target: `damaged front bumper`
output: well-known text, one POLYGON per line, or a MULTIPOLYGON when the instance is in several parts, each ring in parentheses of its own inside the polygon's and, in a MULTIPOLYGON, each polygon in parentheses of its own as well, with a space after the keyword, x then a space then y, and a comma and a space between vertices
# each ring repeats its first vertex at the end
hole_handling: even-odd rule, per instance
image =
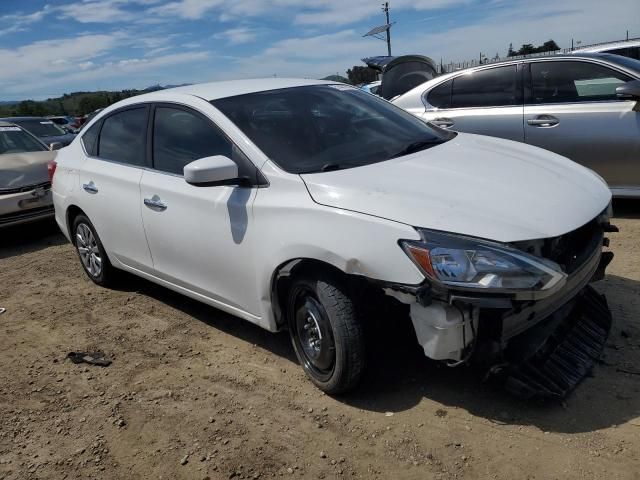
POLYGON ((484 295, 451 289, 437 291, 428 283, 415 287, 386 286, 385 292, 408 305, 417 338, 427 357, 445 362, 450 366, 472 363, 483 365, 491 377, 501 379, 510 392, 523 398, 542 397, 564 397, 585 377, 601 353, 611 326, 611 315, 605 299, 589 286, 591 282, 602 279, 606 268, 613 258, 613 252, 602 252, 602 245, 608 245, 604 232, 617 230, 608 223, 590 239, 588 248, 567 276, 566 282, 559 288, 541 298, 492 294, 484 295))

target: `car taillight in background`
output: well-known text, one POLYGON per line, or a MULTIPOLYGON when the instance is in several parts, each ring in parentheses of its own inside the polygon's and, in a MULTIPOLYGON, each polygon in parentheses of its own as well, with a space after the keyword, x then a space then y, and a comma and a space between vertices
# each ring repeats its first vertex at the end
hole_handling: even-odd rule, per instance
POLYGON ((56 160, 52 160, 47 163, 47 166, 49 181, 52 182, 56 170, 57 164, 56 160))

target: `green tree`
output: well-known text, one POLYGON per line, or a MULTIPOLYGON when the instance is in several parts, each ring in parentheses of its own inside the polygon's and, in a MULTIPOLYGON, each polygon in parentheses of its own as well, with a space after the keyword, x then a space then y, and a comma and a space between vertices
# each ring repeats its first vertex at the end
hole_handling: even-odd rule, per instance
POLYGON ((354 66, 347 71, 349 82, 355 85, 365 83, 369 83, 377 80, 377 72, 369 67, 358 66, 354 66))

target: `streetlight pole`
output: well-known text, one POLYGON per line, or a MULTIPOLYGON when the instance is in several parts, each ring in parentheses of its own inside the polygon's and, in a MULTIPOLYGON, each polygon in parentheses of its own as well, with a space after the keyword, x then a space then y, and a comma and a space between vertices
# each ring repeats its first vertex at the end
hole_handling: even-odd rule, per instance
POLYGON ((389 8, 389 4, 390 3, 386 2, 383 5, 383 10, 386 16, 386 23, 387 27, 386 32, 386 36, 388 52, 388 56, 391 56, 391 48, 390 29, 389 8))

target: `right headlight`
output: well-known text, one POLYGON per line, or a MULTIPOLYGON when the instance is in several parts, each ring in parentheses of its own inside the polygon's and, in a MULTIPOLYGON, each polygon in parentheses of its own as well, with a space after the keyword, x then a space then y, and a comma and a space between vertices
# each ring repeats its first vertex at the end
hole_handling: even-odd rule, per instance
POLYGON ((423 240, 401 240, 400 245, 421 271, 431 279, 444 285, 461 289, 476 289, 501 293, 532 291, 546 291, 563 285, 566 280, 566 275, 558 264, 552 261, 533 256, 504 244, 468 237, 431 231, 424 229, 417 229, 423 240))

